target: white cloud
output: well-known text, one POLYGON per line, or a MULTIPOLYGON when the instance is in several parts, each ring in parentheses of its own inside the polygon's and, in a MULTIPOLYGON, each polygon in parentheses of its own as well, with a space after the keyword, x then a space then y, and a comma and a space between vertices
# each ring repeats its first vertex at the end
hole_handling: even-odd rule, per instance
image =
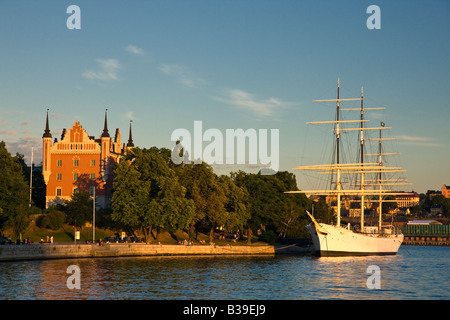
POLYGON ((115 59, 97 59, 96 61, 98 65, 99 69, 97 70, 91 70, 87 71, 82 74, 83 77, 91 80, 110 81, 118 81, 119 79, 117 73, 120 68, 119 62, 115 59))
POLYGON ((129 120, 133 120, 134 119, 133 116, 133 112, 131 111, 129 111, 125 113, 124 116, 125 118, 129 120))
POLYGON ((65 115, 57 113, 52 113, 51 115, 50 113, 50 118, 64 118, 65 116, 65 115))
POLYGON ((126 51, 136 55, 143 55, 146 53, 144 53, 143 49, 140 48, 133 45, 128 45, 125 49, 126 51))
POLYGON ((223 91, 223 97, 215 97, 216 100, 230 104, 242 109, 250 110, 254 113, 259 116, 272 116, 275 110, 279 108, 287 106, 293 103, 284 102, 276 98, 272 97, 268 99, 264 100, 258 99, 255 95, 239 89, 228 89, 223 91))
POLYGON ((409 145, 419 146, 432 147, 440 147, 443 145, 442 144, 434 142, 435 139, 426 137, 419 137, 404 135, 400 135, 399 137, 398 135, 399 142, 400 144, 409 145))
POLYGON ((22 137, 17 139, 13 141, 5 141, 6 147, 9 153, 14 156, 17 152, 24 155, 27 164, 29 165, 31 162, 31 148, 33 148, 33 163, 38 165, 42 160, 42 139, 39 137, 34 137, 28 136, 26 137, 22 137))
POLYGON ((161 64, 158 69, 166 75, 175 77, 183 85, 192 88, 199 88, 205 81, 190 71, 186 68, 182 66, 177 65, 161 64))
POLYGON ((6 135, 15 136, 19 133, 18 132, 17 130, 6 131, 8 130, 2 130, 4 131, 0 131, 0 135, 6 135))

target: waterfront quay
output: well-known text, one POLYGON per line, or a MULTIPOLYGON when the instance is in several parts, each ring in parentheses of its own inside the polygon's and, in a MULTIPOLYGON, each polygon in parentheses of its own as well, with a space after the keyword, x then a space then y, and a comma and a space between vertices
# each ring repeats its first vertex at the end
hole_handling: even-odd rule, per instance
POLYGON ((416 220, 418 221, 413 221, 403 228, 401 230, 404 235, 403 245, 439 246, 450 246, 450 225, 445 225, 439 224, 433 220, 422 221, 424 220, 416 220))
POLYGON ((110 244, 37 244, 15 245, 4 245, 0 246, 0 262, 5 261, 35 260, 52 259, 81 258, 120 257, 147 256, 177 256, 210 255, 274 255, 275 251, 275 247, 268 245, 242 246, 236 246, 196 245, 191 246, 185 245, 173 245, 130 243, 112 243, 110 244))
POLYGON ((403 245, 411 245, 432 246, 450 246, 450 236, 428 235, 405 235, 404 238, 403 245))

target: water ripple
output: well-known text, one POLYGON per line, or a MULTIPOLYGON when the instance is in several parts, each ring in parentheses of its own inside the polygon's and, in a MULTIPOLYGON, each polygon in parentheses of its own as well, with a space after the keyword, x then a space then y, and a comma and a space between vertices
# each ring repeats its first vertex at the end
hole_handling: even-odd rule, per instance
POLYGON ((401 247, 398 255, 381 257, 352 257, 318 258, 307 256, 244 257, 157 257, 79 259, 15 262, 0 263, 0 299, 141 299, 164 300, 187 299, 223 300, 230 299, 294 300, 305 299, 449 299, 449 275, 447 271, 450 265, 450 247, 401 247), (68 276, 67 267, 74 264, 79 266, 81 271, 81 289, 68 289, 66 283, 68 276), (377 265, 381 272, 381 289, 367 289, 366 282, 368 277, 367 268, 371 265, 377 265))

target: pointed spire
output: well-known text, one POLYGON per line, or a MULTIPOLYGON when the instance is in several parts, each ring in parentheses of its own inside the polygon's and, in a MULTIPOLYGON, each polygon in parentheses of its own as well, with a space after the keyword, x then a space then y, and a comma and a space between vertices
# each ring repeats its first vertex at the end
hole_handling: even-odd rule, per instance
POLYGON ((107 114, 108 108, 107 110, 106 108, 105 113, 104 127, 101 137, 110 137, 108 130, 107 121, 107 114))
POLYGON ((48 113, 49 109, 47 109, 46 123, 46 127, 44 132, 43 137, 44 138, 50 137, 51 139, 52 136, 50 132, 49 126, 48 113))
POLYGON ((134 147, 134 145, 132 137, 132 130, 131 126, 132 120, 130 120, 129 138, 128 140, 127 147, 134 147))

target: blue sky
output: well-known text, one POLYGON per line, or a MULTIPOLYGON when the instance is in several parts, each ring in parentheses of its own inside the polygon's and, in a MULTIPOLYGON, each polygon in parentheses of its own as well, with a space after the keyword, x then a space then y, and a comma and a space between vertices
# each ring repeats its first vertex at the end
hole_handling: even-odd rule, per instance
MULTIPOLYGON (((202 120, 203 128, 232 129, 280 129, 280 171, 319 161, 325 145, 317 139, 333 131, 321 127, 316 131, 305 123, 312 120, 333 120, 333 104, 312 103, 314 99, 335 99, 337 78, 341 78, 341 96, 357 98, 363 85, 366 105, 372 107, 387 106, 386 110, 370 114, 376 121, 383 121, 392 128, 388 135, 398 138, 394 145, 401 154, 399 160, 413 189, 421 193, 450 183, 450 107, 450 63, 450 3, 446 1, 327 1, 275 0, 93 1, 19 1, 1 0, 0 8, 0 139, 6 141, 10 153, 21 152, 28 158, 33 145, 37 164, 42 157, 41 137, 44 129, 46 108, 50 108, 50 126, 54 137, 59 137, 62 128, 69 128, 78 120, 90 135, 99 136, 103 127, 104 112, 107 107, 110 133, 120 127, 123 141, 128 139, 128 122, 133 119, 133 136, 135 144, 142 147, 173 147, 170 134, 177 128, 193 129, 194 120, 202 120), (374 4, 381 8, 381 30, 370 30, 366 27, 367 7, 374 4), (81 30, 68 30, 66 8, 73 3, 81 8, 81 30)), ((308 188, 307 182, 299 177, 299 187, 308 188)))

